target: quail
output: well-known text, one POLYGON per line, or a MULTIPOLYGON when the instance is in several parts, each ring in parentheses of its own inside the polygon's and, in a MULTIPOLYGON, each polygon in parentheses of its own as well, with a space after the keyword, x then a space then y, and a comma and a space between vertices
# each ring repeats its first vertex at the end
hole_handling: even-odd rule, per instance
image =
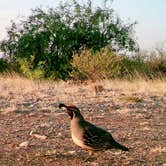
POLYGON ((94 152, 97 151, 101 151, 111 149, 119 149, 125 151, 129 151, 129 149, 123 145, 122 145, 115 141, 115 140, 110 133, 103 129, 94 125, 91 123, 85 120, 80 111, 76 106, 66 106, 66 105, 61 103, 60 105, 59 103, 59 108, 60 108, 64 107, 71 119, 71 133, 72 139, 75 144, 88 151, 90 155, 94 152))

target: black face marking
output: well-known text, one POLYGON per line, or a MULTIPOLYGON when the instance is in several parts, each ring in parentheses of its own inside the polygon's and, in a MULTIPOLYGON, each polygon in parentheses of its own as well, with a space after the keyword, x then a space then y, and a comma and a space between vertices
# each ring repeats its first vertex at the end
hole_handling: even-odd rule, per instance
POLYGON ((67 112, 71 119, 73 119, 73 117, 74 115, 72 110, 67 110, 67 112))
POLYGON ((80 112, 78 108, 76 107, 70 106, 67 108, 67 112, 68 114, 71 118, 72 120, 74 116, 75 117, 76 117, 80 116, 80 112))
POLYGON ((75 117, 78 117, 83 119, 83 117, 80 112, 80 111, 77 107, 73 105, 67 106, 65 104, 61 103, 59 104, 59 108, 63 108, 61 107, 67 108, 65 109, 68 115, 70 116, 71 120, 75 117))

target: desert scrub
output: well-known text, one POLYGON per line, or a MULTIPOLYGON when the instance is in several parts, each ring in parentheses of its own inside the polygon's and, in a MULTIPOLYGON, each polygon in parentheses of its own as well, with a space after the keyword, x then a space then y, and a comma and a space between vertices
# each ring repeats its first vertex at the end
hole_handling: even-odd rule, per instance
POLYGON ((138 57, 129 57, 122 55, 117 55, 108 48, 103 48, 105 49, 101 49, 101 51, 95 52, 91 50, 87 49, 85 50, 80 54, 74 54, 73 57, 72 64, 73 70, 71 74, 75 79, 88 79, 95 80, 106 79, 127 78, 132 78, 144 75, 146 72, 146 67, 144 61, 138 57))
POLYGON ((154 79, 154 78, 158 78, 162 79, 166 77, 166 53, 164 52, 151 52, 149 58, 146 62, 147 67, 148 69, 148 73, 150 77, 154 79))
POLYGON ((112 78, 119 75, 121 70, 120 67, 121 67, 119 63, 118 62, 120 61, 120 57, 117 57, 110 49, 106 48, 100 51, 96 52, 92 52, 94 51, 88 49, 83 51, 82 52, 80 55, 76 53, 76 54, 73 55, 73 58, 72 65, 74 69, 71 74, 74 78, 79 79, 84 78, 94 80, 110 78, 112 78))
POLYGON ((43 64, 41 61, 35 69, 33 66, 35 56, 32 55, 28 58, 17 58, 17 62, 19 66, 20 72, 21 73, 26 77, 30 79, 40 79, 44 78, 44 75, 43 64))

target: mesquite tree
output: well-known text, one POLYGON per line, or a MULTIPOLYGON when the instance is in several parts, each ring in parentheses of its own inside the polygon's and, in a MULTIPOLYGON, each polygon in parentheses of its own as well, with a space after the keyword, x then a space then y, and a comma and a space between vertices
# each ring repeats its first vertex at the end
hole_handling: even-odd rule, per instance
POLYGON ((25 20, 20 20, 19 24, 14 23, 9 27, 7 32, 8 36, 6 39, 0 42, 0 50, 14 63, 18 63, 18 67, 21 67, 23 62, 27 62, 28 65, 23 65, 28 67, 30 71, 33 71, 40 68, 44 72, 44 77, 63 78, 63 79, 68 77, 71 70, 70 62, 72 58, 73 52, 81 53, 82 49, 88 48, 97 51, 107 46, 111 48, 114 51, 133 51, 137 49, 137 46, 133 34, 133 25, 136 23, 128 23, 124 24, 118 16, 114 13, 113 9, 106 6, 93 8, 92 5, 92 0, 89 0, 87 4, 80 4, 73 0, 72 4, 65 3, 56 8, 49 8, 46 10, 39 8, 34 9, 29 17, 25 20))

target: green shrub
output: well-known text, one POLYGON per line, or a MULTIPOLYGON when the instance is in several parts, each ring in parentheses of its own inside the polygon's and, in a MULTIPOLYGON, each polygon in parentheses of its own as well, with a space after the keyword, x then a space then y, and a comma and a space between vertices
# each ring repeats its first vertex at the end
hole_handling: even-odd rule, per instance
POLYGON ((13 72, 13 73, 17 72, 17 68, 15 64, 14 64, 9 61, 8 60, 8 59, 2 57, 1 59, 0 57, 0 73, 3 74, 9 73, 7 74, 9 74, 13 72))
POLYGON ((30 79, 40 79, 44 78, 44 73, 43 64, 40 62, 36 68, 33 68, 34 57, 36 56, 31 55, 33 56, 31 56, 28 58, 17 58, 17 62, 19 66, 20 72, 22 74, 26 77, 30 79))
POLYGON ((151 56, 149 60, 146 61, 146 64, 149 72, 148 73, 151 78, 166 77, 166 54, 164 58, 164 56, 156 55, 153 54, 153 56, 151 56))
POLYGON ((7 72, 5 71, 9 70, 9 68, 8 64, 6 60, 2 58, 0 58, 0 72, 2 73, 3 72, 7 72))
POLYGON ((146 67, 146 77, 150 79, 165 79, 166 77, 166 48, 163 44, 163 46, 159 48, 159 47, 154 50, 146 51, 147 52, 142 52, 140 56, 141 56, 146 67))
POLYGON ((145 77, 148 69, 147 68, 147 67, 144 61, 141 57, 137 56, 130 57, 124 56, 123 55, 123 59, 122 57, 120 64, 121 62, 121 77, 129 79, 137 78, 141 77, 145 77))

